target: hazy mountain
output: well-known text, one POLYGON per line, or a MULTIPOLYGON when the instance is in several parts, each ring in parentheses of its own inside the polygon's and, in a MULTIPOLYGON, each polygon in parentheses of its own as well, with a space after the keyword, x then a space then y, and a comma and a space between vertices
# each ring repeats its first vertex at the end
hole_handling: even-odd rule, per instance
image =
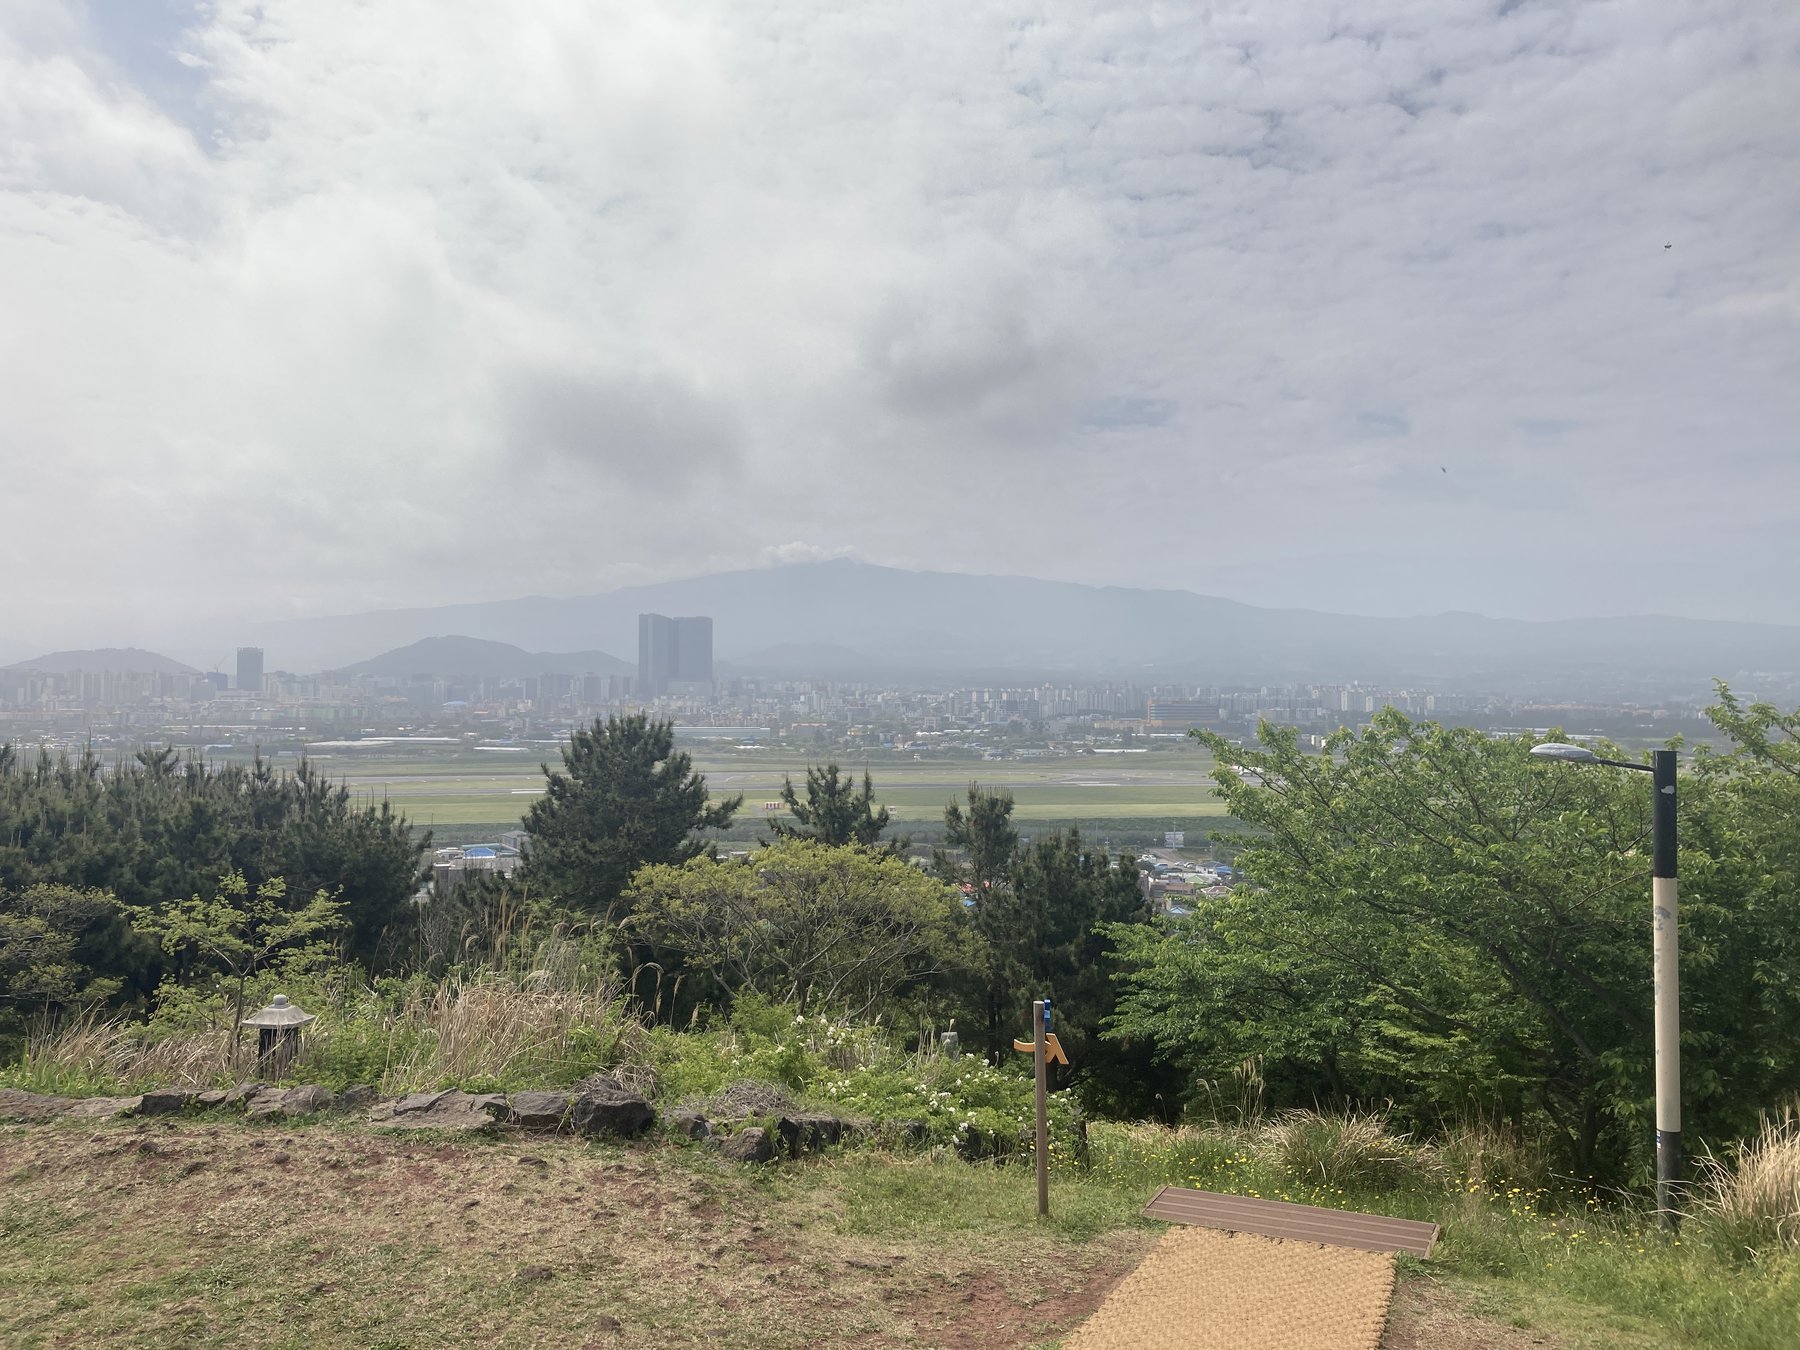
POLYGON ((95 649, 60 651, 17 662, 3 669, 15 671, 35 671, 49 674, 106 673, 198 674, 194 668, 160 654, 136 648, 103 648, 95 649))
POLYGON ((540 651, 579 642, 635 654, 639 612, 714 616, 716 657, 743 666, 760 653, 847 647, 880 673, 895 677, 965 672, 1182 678, 1249 683, 1359 679, 1523 689, 1546 681, 1583 688, 1800 668, 1800 628, 1656 616, 1532 622, 1453 613, 1411 618, 1373 618, 1299 610, 1265 609, 1189 592, 1099 587, 1012 577, 905 571, 846 560, 719 574, 566 599, 543 598, 285 621, 260 632, 271 663, 289 669, 327 668, 378 646, 450 630, 540 651))
POLYGON ((727 664, 733 674, 765 676, 792 676, 804 678, 839 678, 852 679, 880 675, 884 664, 848 647, 830 643, 783 643, 749 653, 727 664))
POLYGON ((400 678, 416 675, 455 676, 475 678, 519 678, 549 674, 576 675, 634 673, 637 667, 601 651, 563 652, 529 652, 511 643, 458 635, 429 637, 343 668, 345 674, 400 678))

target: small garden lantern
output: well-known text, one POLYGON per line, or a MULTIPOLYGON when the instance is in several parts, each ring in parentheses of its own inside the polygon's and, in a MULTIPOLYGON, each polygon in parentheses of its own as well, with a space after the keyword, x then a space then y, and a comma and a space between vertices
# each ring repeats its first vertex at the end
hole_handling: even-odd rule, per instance
POLYGON ((290 1002, 285 994, 276 993, 270 1005, 243 1020, 242 1026, 258 1028, 258 1073, 270 1079, 279 1079, 297 1056, 301 1038, 301 1028, 315 1019, 316 1015, 306 1013, 290 1002))

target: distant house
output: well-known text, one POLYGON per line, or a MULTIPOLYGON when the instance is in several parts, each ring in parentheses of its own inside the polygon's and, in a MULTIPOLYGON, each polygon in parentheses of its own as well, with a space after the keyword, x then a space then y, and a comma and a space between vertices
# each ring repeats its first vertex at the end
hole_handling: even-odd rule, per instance
POLYGON ((1178 907, 1185 913, 1196 894, 1196 888, 1186 881, 1171 879, 1157 879, 1151 881, 1147 888, 1149 901, 1154 912, 1168 914, 1178 907))
POLYGON ((434 851, 432 868, 433 888, 439 896, 449 896, 473 873, 494 873, 508 877, 515 871, 522 859, 521 849, 505 843, 493 843, 445 847, 434 851))

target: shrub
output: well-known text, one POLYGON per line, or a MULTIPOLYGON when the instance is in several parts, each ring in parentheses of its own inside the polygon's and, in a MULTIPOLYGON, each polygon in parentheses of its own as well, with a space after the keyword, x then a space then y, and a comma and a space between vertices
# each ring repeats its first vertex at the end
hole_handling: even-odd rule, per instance
MULTIPOLYGON (((968 1156, 1008 1156, 1030 1142, 1035 1120, 1033 1080, 1025 1073, 994 1068, 975 1058, 946 1059, 931 1051, 902 1050, 880 1026, 857 1025, 823 1016, 797 1016, 792 1008, 741 997, 727 1027, 695 1034, 654 1027, 649 1034, 651 1055, 665 1101, 704 1104, 733 1083, 748 1080, 775 1085, 803 1102, 882 1124, 906 1121, 919 1123, 929 1143, 958 1145, 968 1156)), ((1051 1133, 1057 1148, 1079 1149, 1079 1116, 1068 1094, 1051 1094, 1051 1133)))

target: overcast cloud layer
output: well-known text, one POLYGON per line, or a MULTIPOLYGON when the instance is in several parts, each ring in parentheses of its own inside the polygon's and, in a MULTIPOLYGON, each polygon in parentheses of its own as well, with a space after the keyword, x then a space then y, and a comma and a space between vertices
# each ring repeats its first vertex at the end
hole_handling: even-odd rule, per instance
POLYGON ((1387 0, 1049 7, 974 0, 897 5, 293 0, 206 4, 7 0, 0 21, 0 653, 230 630, 230 620, 595 589, 772 561, 846 554, 891 565, 1188 588, 1253 602, 1392 614, 1456 608, 1527 617, 1655 611, 1800 623, 1800 13, 1791 0, 1545 4, 1387 0))

